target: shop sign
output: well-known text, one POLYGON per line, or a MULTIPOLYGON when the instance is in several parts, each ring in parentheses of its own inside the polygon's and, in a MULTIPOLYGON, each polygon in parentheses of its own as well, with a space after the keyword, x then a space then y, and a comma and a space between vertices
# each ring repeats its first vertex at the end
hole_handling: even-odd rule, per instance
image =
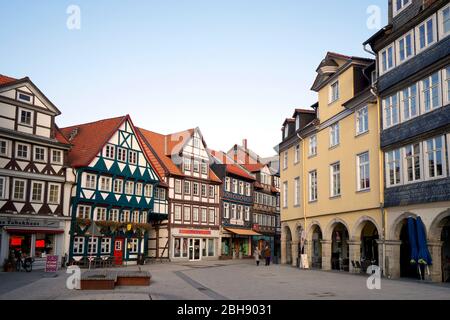
POLYGON ((182 234, 199 235, 211 235, 211 231, 209 230, 202 230, 184 229, 180 229, 179 233, 182 234))
POLYGON ((46 258, 45 272, 57 272, 58 268, 58 256, 56 255, 48 255, 46 258))
POLYGON ((0 217, 0 226, 12 226, 33 227, 47 227, 49 228, 54 227, 58 227, 60 223, 56 220, 38 219, 23 218, 9 217, 0 217))

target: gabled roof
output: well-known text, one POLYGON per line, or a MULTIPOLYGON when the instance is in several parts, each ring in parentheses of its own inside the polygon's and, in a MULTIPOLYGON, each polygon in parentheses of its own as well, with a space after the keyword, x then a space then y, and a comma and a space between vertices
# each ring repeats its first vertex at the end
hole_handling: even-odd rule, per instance
POLYGON ((221 151, 210 150, 210 154, 219 161, 219 162, 225 166, 226 170, 226 172, 249 180, 255 181, 256 179, 244 170, 241 166, 237 164, 228 156, 223 152, 221 151))
POLYGON ((286 118, 285 121, 284 121, 282 126, 284 127, 287 123, 291 123, 295 122, 295 119, 293 118, 286 118))
POLYGON ((310 110, 306 109, 295 109, 295 111, 292 117, 293 118, 295 118, 297 114, 316 114, 316 111, 314 110, 308 109, 310 110))
POLYGON ((248 171, 253 172, 259 172, 265 165, 261 163, 257 163, 255 164, 243 164, 242 166, 248 170, 248 171))

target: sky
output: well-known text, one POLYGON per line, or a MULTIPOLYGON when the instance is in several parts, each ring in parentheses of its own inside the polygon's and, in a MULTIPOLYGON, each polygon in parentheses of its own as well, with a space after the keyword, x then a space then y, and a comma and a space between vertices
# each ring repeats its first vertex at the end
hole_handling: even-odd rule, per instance
POLYGON ((380 28, 387 23, 387 0, 314 0, 150 0, 145 1, 93 0, 78 1, 26 0, 0 0, 0 74, 20 78, 28 76, 63 113, 55 119, 60 127, 95 121, 100 119, 130 114, 135 125, 166 134, 196 127, 200 129, 209 148, 226 151, 246 138, 250 148, 264 157, 274 155, 274 147, 280 142, 282 124, 285 118, 292 116, 295 108, 307 108, 317 101, 317 94, 310 90, 316 75, 315 70, 328 51, 357 56, 372 57, 363 50, 362 43, 378 30, 367 27, 368 6, 375 5, 381 9, 380 28), (78 5, 80 20, 72 20, 78 16, 73 11, 66 12, 71 5, 78 5))

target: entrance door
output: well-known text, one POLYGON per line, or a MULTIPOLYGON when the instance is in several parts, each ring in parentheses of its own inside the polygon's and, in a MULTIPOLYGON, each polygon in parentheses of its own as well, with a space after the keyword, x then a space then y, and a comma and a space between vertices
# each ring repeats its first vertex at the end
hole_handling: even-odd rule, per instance
POLYGON ((193 261, 197 261, 200 260, 201 257, 200 252, 200 239, 189 239, 189 260, 193 261))
POLYGON ((123 261, 123 255, 124 239, 116 239, 114 243, 114 250, 115 264, 118 265, 122 265, 123 261))

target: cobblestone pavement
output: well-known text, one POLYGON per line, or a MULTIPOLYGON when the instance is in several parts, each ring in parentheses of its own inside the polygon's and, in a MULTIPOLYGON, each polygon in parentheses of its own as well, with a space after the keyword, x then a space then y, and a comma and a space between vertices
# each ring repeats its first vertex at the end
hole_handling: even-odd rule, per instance
MULTIPOLYGON (((247 299, 254 300, 276 299, 280 300, 299 299, 313 300, 330 299, 385 299, 389 300, 402 299, 413 299, 450 300, 450 286, 446 284, 433 284, 407 280, 393 280, 381 279, 381 290, 368 290, 366 286, 367 276, 344 273, 309 270, 300 270, 289 266, 277 265, 256 267, 251 261, 207 261, 209 262, 152 264, 143 266, 142 270, 149 271, 152 275, 151 285, 147 287, 118 287, 110 291, 84 291, 67 289, 65 283, 68 276, 63 270, 54 275, 38 271, 30 273, 0 273, 0 300, 20 299, 111 300, 169 300, 247 299)), ((137 270, 137 266, 125 268, 129 270, 137 270)))

